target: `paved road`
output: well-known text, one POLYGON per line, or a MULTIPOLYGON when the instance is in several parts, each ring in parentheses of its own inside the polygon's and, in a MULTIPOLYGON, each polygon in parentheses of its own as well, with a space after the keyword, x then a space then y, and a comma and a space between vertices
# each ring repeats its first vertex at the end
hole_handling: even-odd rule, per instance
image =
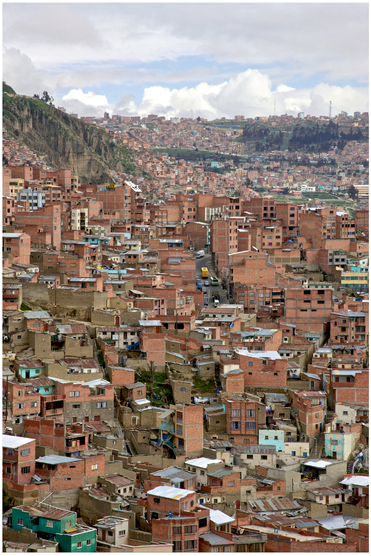
MULTIPOLYGON (((211 254, 205 254, 204 258, 196 259, 196 275, 202 277, 201 267, 207 267, 209 271, 209 277, 208 279, 209 283, 212 276, 216 276, 215 270, 211 258, 211 254)), ((220 303, 228 303, 227 298, 226 291, 220 286, 210 286, 206 288, 208 293, 209 301, 209 307, 213 307, 213 301, 211 295, 213 291, 218 291, 220 295, 220 303)))

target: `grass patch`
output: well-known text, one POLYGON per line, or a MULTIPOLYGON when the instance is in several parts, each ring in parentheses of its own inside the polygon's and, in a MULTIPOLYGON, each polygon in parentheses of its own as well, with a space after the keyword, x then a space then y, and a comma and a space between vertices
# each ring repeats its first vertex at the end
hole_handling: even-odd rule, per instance
POLYGON ((215 388, 215 382, 213 378, 211 378, 206 381, 196 375, 193 379, 193 383, 195 388, 200 391, 203 392, 216 389, 215 388))
POLYGON ((21 311, 32 311, 32 308, 27 305, 26 303, 22 302, 21 307, 21 311))

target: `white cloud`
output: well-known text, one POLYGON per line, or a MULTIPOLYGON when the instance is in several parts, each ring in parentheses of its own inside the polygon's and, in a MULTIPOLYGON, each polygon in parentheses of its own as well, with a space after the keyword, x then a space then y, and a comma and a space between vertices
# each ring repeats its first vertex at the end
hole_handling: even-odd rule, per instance
POLYGON ((277 86, 276 91, 276 92, 280 93, 282 92, 286 92, 295 90, 295 88, 290 87, 286 85, 280 84, 282 85, 277 86))
POLYGON ((81 102, 87 106, 90 106, 96 108, 100 108, 108 106, 108 101, 105 95, 98 95, 93 92, 84 93, 81 89, 73 89, 61 99, 64 101, 75 100, 81 102))
POLYGON ((153 113, 170 117, 181 116, 194 118, 199 116, 211 119, 225 116, 231 118, 238 114, 242 114, 246 117, 265 116, 272 115, 274 110, 274 102, 276 102, 276 114, 286 113, 295 115, 303 110, 306 114, 317 116, 328 114, 329 100, 333 102, 333 114, 339 113, 343 110, 351 113, 357 110, 362 111, 368 111, 368 91, 362 88, 344 87, 337 87, 322 83, 312 88, 299 90, 283 85, 279 86, 274 92, 270 78, 257 70, 248 70, 218 85, 211 85, 207 83, 202 83, 192 88, 185 87, 180 89, 157 86, 145 88, 141 103, 137 104, 130 100, 115 107, 113 112, 124 114, 137 114, 143 116, 153 113))

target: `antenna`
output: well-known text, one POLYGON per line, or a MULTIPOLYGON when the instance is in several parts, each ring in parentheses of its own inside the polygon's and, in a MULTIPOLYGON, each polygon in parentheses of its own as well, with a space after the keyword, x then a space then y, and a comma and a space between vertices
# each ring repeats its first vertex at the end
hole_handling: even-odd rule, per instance
POLYGON ((329 104, 329 117, 331 120, 332 112, 332 101, 330 101, 329 104))

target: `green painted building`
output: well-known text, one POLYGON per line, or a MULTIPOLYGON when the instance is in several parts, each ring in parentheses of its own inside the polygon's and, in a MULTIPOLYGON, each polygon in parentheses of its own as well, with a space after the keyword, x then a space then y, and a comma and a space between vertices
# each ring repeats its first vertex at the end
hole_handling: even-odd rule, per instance
POLYGON ((37 534, 39 538, 55 541, 59 543, 59 548, 61 552, 96 552, 96 529, 88 526, 82 525, 76 523, 77 516, 76 512, 61 509, 41 503, 37 503, 32 506, 20 506, 12 508, 11 523, 12 529, 20 531, 25 527, 30 529, 37 534))

